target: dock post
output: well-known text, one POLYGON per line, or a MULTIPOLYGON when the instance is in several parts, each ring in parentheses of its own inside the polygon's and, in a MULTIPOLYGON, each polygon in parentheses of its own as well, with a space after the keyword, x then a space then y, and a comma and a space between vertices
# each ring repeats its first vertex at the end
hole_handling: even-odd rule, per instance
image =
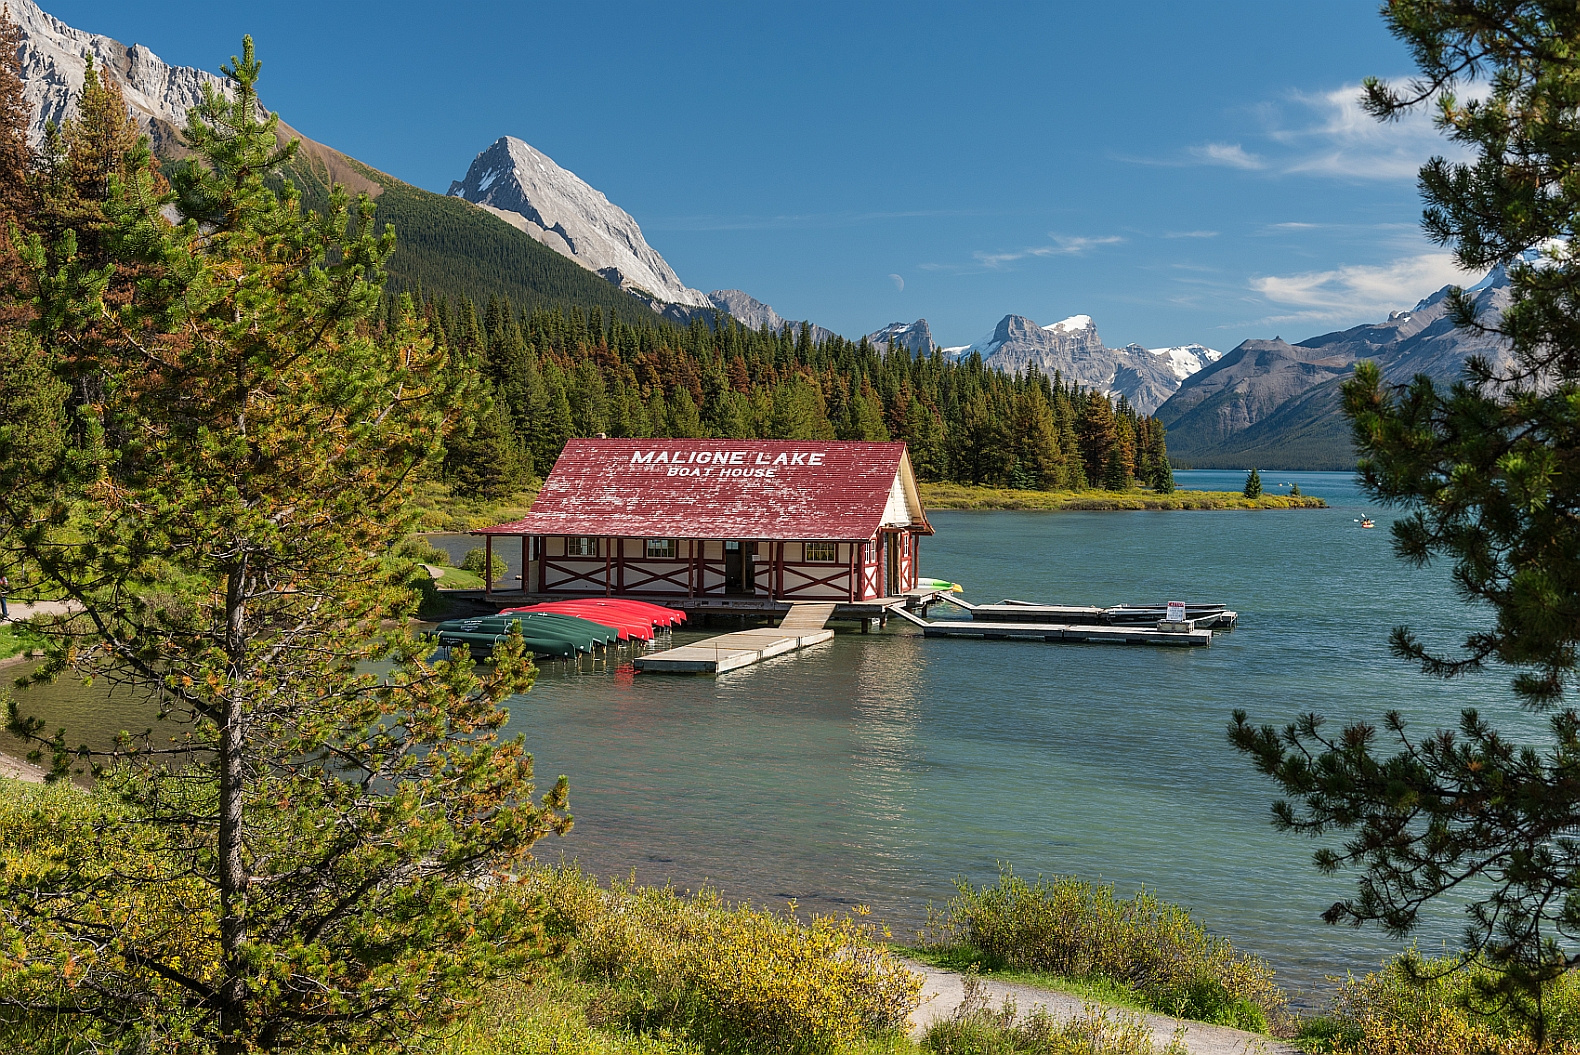
POLYGON ((491 598, 493 581, 492 554, 492 535, 485 535, 485 566, 484 570, 485 584, 484 591, 485 599, 491 598))
POLYGON ((870 633, 872 619, 865 617, 861 618, 861 633, 866 634, 870 633))

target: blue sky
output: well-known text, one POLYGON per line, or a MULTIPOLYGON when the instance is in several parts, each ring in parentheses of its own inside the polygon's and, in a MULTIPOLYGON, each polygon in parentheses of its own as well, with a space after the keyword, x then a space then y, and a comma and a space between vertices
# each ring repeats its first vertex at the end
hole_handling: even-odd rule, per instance
POLYGON ((1408 55, 1387 33, 1371 0, 1302 3, 776 4, 288 2, 228 3, 156 0, 44 0, 44 8, 75 27, 146 45, 166 61, 216 70, 250 31, 264 63, 263 98, 301 131, 414 184, 443 192, 490 142, 507 133, 527 140, 628 210, 689 286, 744 289, 789 317, 808 317, 849 336, 925 316, 942 344, 976 341, 1011 311, 1047 324, 1076 313, 1092 314, 1106 343, 1234 345, 1248 337, 1299 339, 1378 318, 1460 278, 1449 255, 1420 236, 1414 169, 1445 146, 1424 119, 1381 127, 1360 114, 1354 102, 1362 77, 1408 75, 1408 55))

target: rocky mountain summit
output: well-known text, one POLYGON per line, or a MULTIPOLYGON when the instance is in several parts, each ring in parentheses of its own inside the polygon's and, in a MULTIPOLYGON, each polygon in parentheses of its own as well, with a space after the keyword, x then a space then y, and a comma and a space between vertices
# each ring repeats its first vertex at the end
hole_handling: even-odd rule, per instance
POLYGON ((932 335, 927 320, 923 318, 911 323, 895 322, 867 335, 867 340, 875 346, 884 349, 894 346, 905 348, 914 357, 931 355, 938 347, 932 335))
POLYGON ((1139 412, 1150 414, 1174 394, 1184 379, 1216 359, 1219 353, 1198 344, 1153 350, 1134 344, 1115 349, 1105 346, 1090 315, 1076 315, 1045 327, 1024 316, 1005 315, 989 338, 972 345, 946 351, 959 356, 978 353, 986 364, 1010 373, 1023 372, 1032 366, 1051 376, 1056 370, 1065 380, 1114 395, 1123 395, 1139 412))
MULTIPOLYGON (((707 295, 710 302, 719 310, 733 317, 748 328, 759 330, 765 327, 775 332, 782 332, 787 326, 798 335, 804 321, 785 319, 770 306, 739 290, 717 290, 707 295)), ((814 343, 820 344, 837 335, 832 331, 819 325, 807 323, 811 328, 811 336, 814 343)))
POLYGON ((648 244, 635 220, 600 192, 522 140, 505 135, 475 157, 464 179, 453 182, 448 194, 478 204, 544 244, 623 289, 664 302, 705 308, 713 305, 705 293, 685 286, 667 262, 648 244))
POLYGON ((46 123, 60 125, 75 114, 89 58, 120 84, 129 107, 153 141, 156 150, 174 143, 177 130, 185 126, 187 110, 200 102, 204 83, 221 89, 222 79, 205 71, 167 64, 139 43, 128 47, 108 37, 77 30, 43 11, 33 0, 5 0, 11 18, 21 29, 22 43, 20 54, 25 99, 33 109, 28 138, 35 147, 43 141, 46 123))
MULTIPOLYGON (((1446 286, 1407 311, 1392 312, 1386 321, 1321 335, 1292 345, 1282 339, 1245 341, 1215 363, 1185 379, 1178 392, 1157 411, 1168 429, 1170 453, 1193 465, 1301 469, 1346 469, 1355 464, 1347 424, 1340 411, 1339 387, 1360 359, 1376 360, 1388 382, 1401 385, 1421 373, 1445 384, 1458 379, 1468 356, 1481 355, 1498 367, 1510 363, 1508 349, 1493 335, 1457 329, 1447 315, 1446 286)), ((1509 302, 1508 278, 1500 267, 1470 289, 1486 324, 1494 325, 1509 302)))

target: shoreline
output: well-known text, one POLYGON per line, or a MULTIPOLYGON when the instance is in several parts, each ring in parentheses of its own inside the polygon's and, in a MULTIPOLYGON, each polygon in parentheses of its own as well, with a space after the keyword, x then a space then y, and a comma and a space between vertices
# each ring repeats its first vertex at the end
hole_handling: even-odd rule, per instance
POLYGON ((1265 493, 1256 499, 1249 499, 1239 492, 1179 490, 1166 494, 1140 489, 1121 492, 1092 489, 1080 491, 1044 491, 986 487, 945 483, 923 483, 918 486, 922 503, 928 510, 1001 511, 1122 511, 1143 510, 1166 511, 1328 509, 1326 500, 1315 496, 1265 493))

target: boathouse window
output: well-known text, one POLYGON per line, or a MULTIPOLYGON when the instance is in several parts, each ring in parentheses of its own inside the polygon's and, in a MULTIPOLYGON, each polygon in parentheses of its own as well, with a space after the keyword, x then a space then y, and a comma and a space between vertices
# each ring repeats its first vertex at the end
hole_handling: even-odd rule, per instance
POLYGON ((806 562, 834 563, 837 559, 837 547, 835 542, 806 542, 804 556, 806 562))
POLYGON ((645 544, 645 553, 647 558, 666 559, 674 559, 677 555, 677 541, 673 539, 646 539, 645 544))
POLYGON ((567 538, 567 555, 579 557, 596 557, 598 553, 598 541, 596 537, 586 536, 567 538))

